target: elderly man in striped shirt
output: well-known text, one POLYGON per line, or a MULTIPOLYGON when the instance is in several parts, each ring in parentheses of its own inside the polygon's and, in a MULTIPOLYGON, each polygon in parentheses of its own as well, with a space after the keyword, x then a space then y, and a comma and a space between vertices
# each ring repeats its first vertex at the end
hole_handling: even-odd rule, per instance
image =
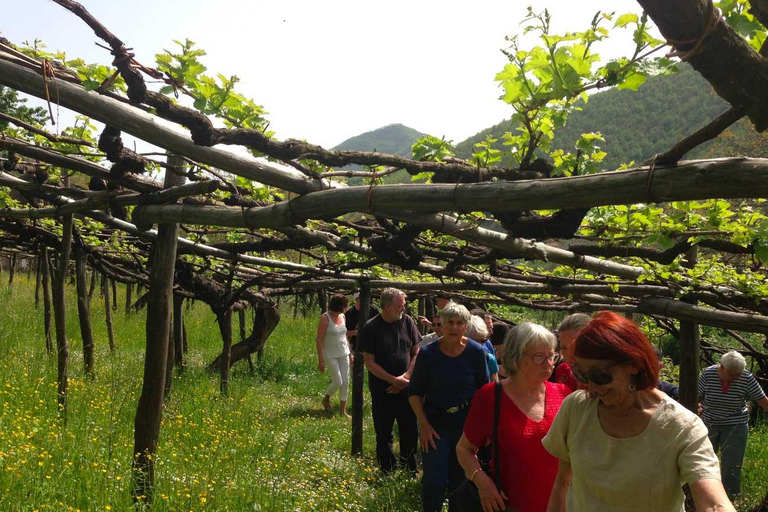
POLYGON ((740 494, 740 476, 748 435, 749 410, 745 402, 755 400, 763 410, 768 411, 768 399, 753 375, 746 368, 746 362, 743 356, 735 350, 723 355, 719 363, 706 368, 700 376, 699 383, 700 414, 709 431, 709 438, 716 453, 720 450, 721 458, 721 475, 724 488, 731 499, 740 494))

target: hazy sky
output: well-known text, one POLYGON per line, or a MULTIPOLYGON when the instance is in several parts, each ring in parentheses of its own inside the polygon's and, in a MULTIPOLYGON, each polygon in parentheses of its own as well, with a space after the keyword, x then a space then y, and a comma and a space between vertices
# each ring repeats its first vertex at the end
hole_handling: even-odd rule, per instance
MULTIPOLYGON (((402 123, 415 129, 458 142, 511 115, 511 109, 500 100, 494 77, 507 61, 498 49, 506 46, 504 36, 518 32, 528 4, 538 11, 549 8, 557 31, 585 29, 596 11, 641 12, 637 2, 626 0, 543 0, 513 1, 391 0, 387 2, 340 0, 221 0, 214 2, 199 0, 174 1, 160 0, 81 0, 82 4, 135 52, 138 61, 153 66, 155 54, 173 47, 172 39, 190 38, 209 54, 204 59, 209 74, 239 75, 239 91, 265 107, 278 138, 302 138, 329 148, 352 136, 392 123, 402 123)), ((0 1, 0 33, 16 44, 39 37, 51 49, 66 51, 70 58, 78 56, 92 62, 110 63, 110 54, 96 46, 97 37, 80 19, 49 0, 0 1)), ((597 48, 601 55, 620 54, 632 40, 629 31, 620 31, 610 48, 597 48)))

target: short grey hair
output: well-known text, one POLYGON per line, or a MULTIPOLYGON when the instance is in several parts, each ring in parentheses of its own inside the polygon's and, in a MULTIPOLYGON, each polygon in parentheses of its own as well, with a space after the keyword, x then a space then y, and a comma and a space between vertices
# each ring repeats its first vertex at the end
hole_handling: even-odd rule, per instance
POLYGON ((507 371, 510 376, 515 374, 519 369, 519 364, 526 350, 531 347, 539 343, 543 343, 555 350, 556 344, 556 339, 553 333, 543 326, 529 322, 524 322, 512 328, 505 339, 502 351, 500 362, 507 371))
POLYGON ((380 305, 382 309, 383 309, 392 303, 395 297, 400 296, 406 297, 406 295, 404 292, 396 288, 390 287, 382 290, 380 294, 380 305))
POLYGON ((484 319, 476 315, 472 315, 468 329, 466 335, 466 337, 470 338, 478 342, 482 342, 488 338, 488 330, 486 325, 484 319))
POLYGON ((583 313, 575 313, 564 318, 558 327, 556 332, 561 333, 568 331, 580 331, 586 327, 591 322, 592 318, 591 316, 583 313))
POLYGON ((746 361, 743 355, 741 355, 737 350, 731 350, 722 356, 720 360, 720 365, 729 373, 734 375, 743 373, 746 368, 746 361))
POLYGON ((471 314, 466 307, 453 301, 449 301, 442 310, 439 315, 442 323, 445 324, 449 319, 459 317, 469 330, 471 314))

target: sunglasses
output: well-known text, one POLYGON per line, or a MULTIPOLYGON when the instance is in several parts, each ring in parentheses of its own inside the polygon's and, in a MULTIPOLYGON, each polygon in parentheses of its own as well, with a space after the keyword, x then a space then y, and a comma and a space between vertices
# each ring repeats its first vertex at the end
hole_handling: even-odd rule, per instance
POLYGON ((578 367, 574 366, 571 367, 574 377, 586 385, 590 382, 596 385, 603 386, 611 383, 614 378, 610 370, 610 369, 619 363, 615 363, 605 367, 597 369, 591 369, 586 372, 582 372, 578 367))

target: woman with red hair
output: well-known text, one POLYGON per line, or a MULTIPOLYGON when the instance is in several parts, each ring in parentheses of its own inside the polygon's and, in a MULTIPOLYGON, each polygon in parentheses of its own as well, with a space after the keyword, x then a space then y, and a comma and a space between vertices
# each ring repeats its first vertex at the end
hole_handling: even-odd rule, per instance
POLYGON ((576 391, 565 400, 548 434, 542 441, 545 448, 559 460, 559 467, 546 512, 578 511, 583 512, 614 510, 645 512, 680 512, 684 510, 683 484, 689 483, 697 510, 735 512, 721 484, 718 463, 704 425, 698 417, 655 388, 659 372, 659 364, 652 346, 638 327, 628 319, 610 312, 600 312, 579 334, 575 341, 574 375, 587 385, 587 390, 576 391))

